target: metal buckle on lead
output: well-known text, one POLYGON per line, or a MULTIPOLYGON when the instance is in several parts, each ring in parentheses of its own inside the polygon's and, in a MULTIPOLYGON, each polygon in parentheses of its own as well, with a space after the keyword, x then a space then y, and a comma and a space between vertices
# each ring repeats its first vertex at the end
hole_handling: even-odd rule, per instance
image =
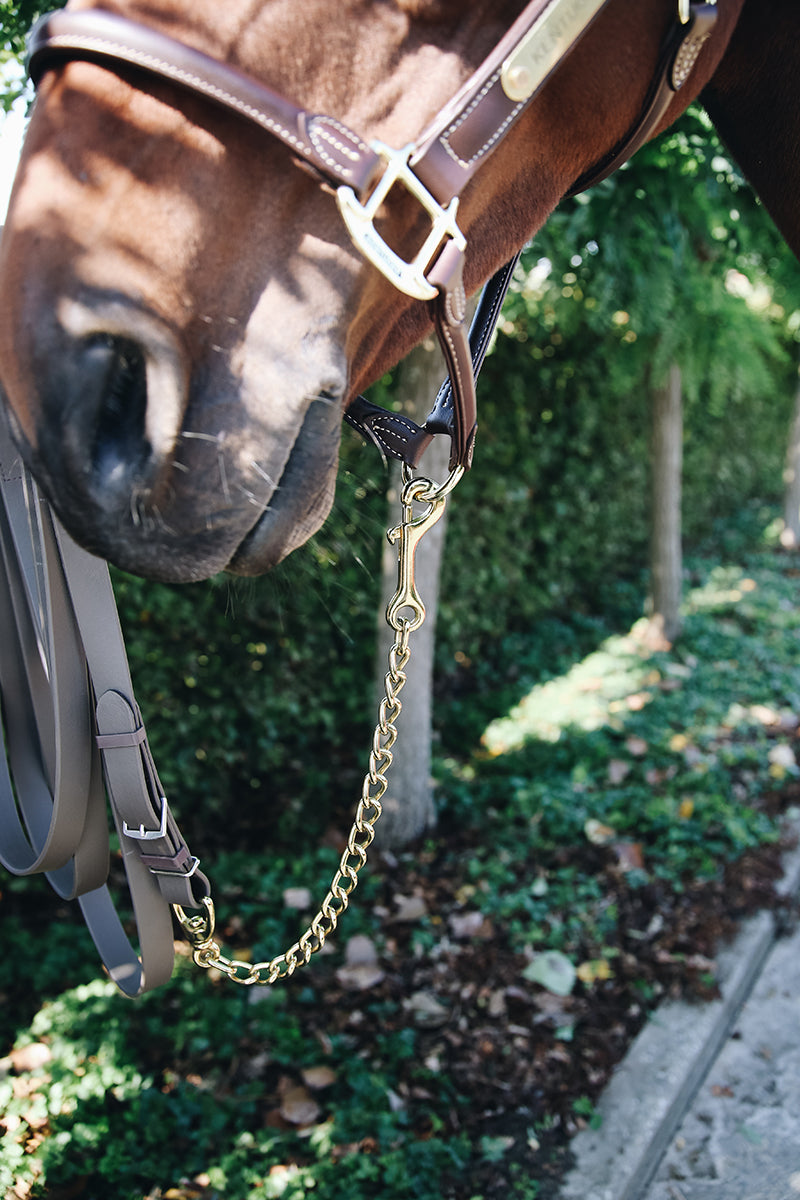
POLYGON ((166 837, 167 831, 168 804, 165 797, 161 797, 161 818, 159 830, 146 830, 143 824, 137 829, 132 829, 123 820, 123 833, 130 838, 139 841, 146 841, 157 840, 166 837))
POLYGON ((443 242, 452 239, 462 252, 466 246, 466 239, 456 223, 458 198, 454 197, 446 209, 441 206, 410 169, 408 162, 414 147, 410 145, 398 151, 375 140, 370 146, 386 163, 383 175, 364 204, 360 202, 353 189, 346 185, 337 188, 337 202, 350 236, 358 249, 393 285, 406 294, 421 300, 430 300, 436 297, 438 291, 425 276, 443 242), (431 230, 414 258, 408 263, 389 247, 374 227, 374 220, 391 189, 398 182, 419 201, 431 221, 431 230))
POLYGON ((157 876, 172 877, 176 876, 187 879, 193 877, 199 869, 200 861, 197 857, 190 855, 189 861, 191 865, 188 871, 174 870, 170 870, 161 868, 149 867, 150 873, 157 876))

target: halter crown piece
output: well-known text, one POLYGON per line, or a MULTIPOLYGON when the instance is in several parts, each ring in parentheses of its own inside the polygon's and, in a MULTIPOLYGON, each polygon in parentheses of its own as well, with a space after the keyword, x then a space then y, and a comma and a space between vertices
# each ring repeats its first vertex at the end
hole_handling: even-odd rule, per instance
MULTIPOLYGON (((327 896, 306 932, 287 952, 263 964, 225 960, 214 938, 214 910, 209 883, 184 841, 163 794, 133 691, 106 565, 73 544, 28 476, 0 418, 0 687, 8 746, 0 756, 0 861, 16 875, 44 872, 60 896, 77 900, 110 976, 127 996, 135 997, 169 979, 173 964, 172 909, 192 944, 194 961, 243 984, 271 983, 305 964, 337 924, 364 864, 391 764, 410 636, 425 617, 414 579, 414 553, 421 536, 440 518, 448 493, 471 462, 476 426, 475 379, 488 347, 516 259, 487 284, 467 337, 462 276, 466 242, 456 220, 461 193, 608 0, 532 0, 491 54, 414 143, 400 149, 365 141, 334 118, 305 111, 245 74, 147 27, 99 10, 59 11, 43 18, 30 36, 29 69, 34 82, 66 60, 87 59, 111 68, 123 63, 170 81, 260 126, 334 188, 341 216, 357 248, 395 287, 429 305, 449 374, 422 426, 358 398, 345 418, 380 448, 409 467, 402 495, 402 521, 388 536, 398 545, 398 589, 386 613, 395 635, 369 765, 350 838, 327 896), (430 230, 414 258, 405 261, 387 246, 374 227, 375 214, 396 186, 410 192, 429 218, 430 230), (138 933, 139 950, 131 945, 106 886, 109 860, 106 792, 114 815, 138 933), (451 437, 450 478, 440 487, 410 475, 433 436, 441 432, 451 437)), ((677 18, 664 40, 655 76, 636 121, 621 142, 573 185, 580 191, 610 174, 650 136, 688 77, 715 22, 716 4, 679 0, 677 18)))

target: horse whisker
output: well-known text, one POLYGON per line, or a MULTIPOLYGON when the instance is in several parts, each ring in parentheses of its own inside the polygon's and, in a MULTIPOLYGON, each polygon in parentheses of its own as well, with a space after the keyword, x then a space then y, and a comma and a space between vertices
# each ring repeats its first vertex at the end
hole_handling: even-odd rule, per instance
POLYGON ((258 475, 274 490, 276 489, 278 485, 260 465, 256 462, 252 460, 251 465, 252 470, 258 475))
POLYGON ((205 441, 217 444, 224 440, 224 433, 214 434, 208 434, 200 432, 185 431, 181 431, 179 437, 189 440, 191 439, 205 441))
POLYGON ((304 399, 312 403, 319 402, 332 407, 338 407, 340 403, 339 399, 330 395, 324 391, 318 393, 306 395, 304 399))
POLYGON ((245 487, 240 484, 239 489, 246 498, 248 502, 260 510, 263 510, 263 505, 254 494, 245 487))
POLYGON ((220 445, 218 453, 218 466, 223 494, 227 503, 230 504, 231 496, 222 450, 220 445))
POLYGON ((151 511, 152 516, 151 525, 152 528, 157 528, 162 532, 175 537, 175 531, 164 519, 158 507, 154 505, 151 511))

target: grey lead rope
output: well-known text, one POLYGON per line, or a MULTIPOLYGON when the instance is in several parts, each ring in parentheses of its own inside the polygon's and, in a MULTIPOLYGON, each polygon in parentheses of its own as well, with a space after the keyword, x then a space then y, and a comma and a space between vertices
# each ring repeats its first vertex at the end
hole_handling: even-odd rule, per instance
POLYGON ((22 463, 0 417, 0 695, 5 753, 0 754, 0 862, 17 875, 44 873, 62 899, 77 899, 92 937, 111 978, 127 996, 135 997, 169 980, 173 967, 172 903, 197 909, 210 887, 185 844, 164 797, 133 690, 107 565, 79 548, 65 533, 22 463), (107 885, 110 856, 106 792, 119 839, 140 947, 135 950, 118 916, 107 885))

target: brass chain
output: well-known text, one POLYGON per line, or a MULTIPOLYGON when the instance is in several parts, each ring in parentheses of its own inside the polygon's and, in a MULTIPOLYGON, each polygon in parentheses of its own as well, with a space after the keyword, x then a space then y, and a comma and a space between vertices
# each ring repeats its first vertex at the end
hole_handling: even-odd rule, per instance
POLYGON ((424 478, 412 478, 407 471, 401 499, 403 516, 401 523, 386 534, 390 542, 398 544, 398 589, 386 609, 386 621, 396 634, 389 652, 389 668, 384 679, 384 693, 373 735, 368 768, 363 781, 361 795, 346 846, 326 896, 308 928, 288 950, 269 961, 250 963, 225 957, 215 937, 215 908, 211 896, 205 896, 201 913, 189 915, 181 905, 172 906, 192 948, 193 961, 201 968, 218 970, 230 980, 245 986, 268 985, 290 976, 321 948, 347 908, 375 834, 375 825, 382 812, 381 801, 388 787, 387 773, 393 761, 392 751, 398 736, 396 723, 402 708, 400 694, 407 678, 405 669, 410 658, 409 635, 422 625, 426 613, 414 581, 414 555, 420 539, 443 514, 447 496, 464 472, 458 467, 441 487, 424 478), (423 503, 428 506, 419 517, 414 515, 414 503, 423 503))

